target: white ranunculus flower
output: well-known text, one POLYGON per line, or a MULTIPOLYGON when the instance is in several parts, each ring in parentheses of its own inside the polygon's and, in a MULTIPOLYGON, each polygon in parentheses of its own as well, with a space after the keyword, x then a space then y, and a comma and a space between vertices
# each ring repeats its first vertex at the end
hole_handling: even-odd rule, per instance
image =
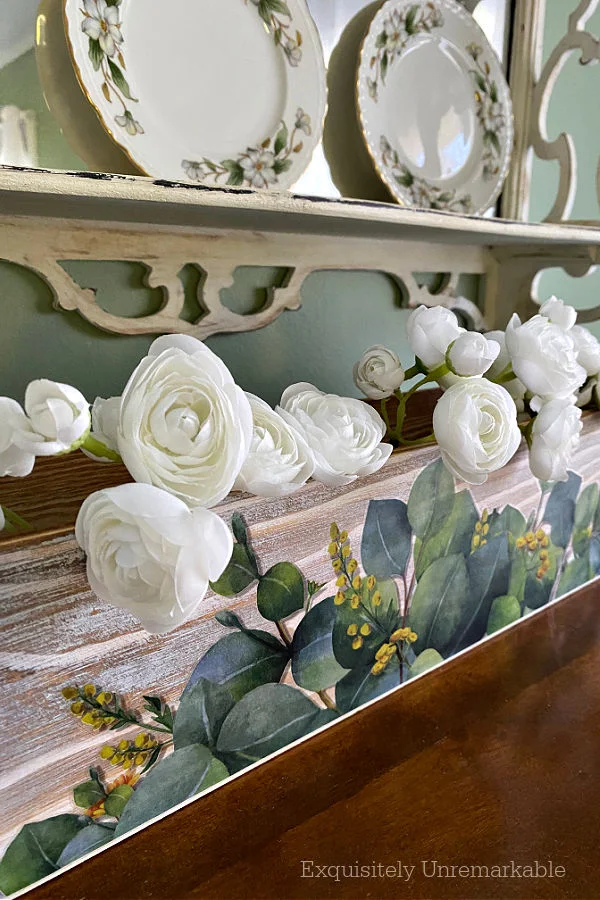
MULTIPOLYGON (((487 379, 494 380, 503 374, 511 362, 506 346, 505 333, 499 329, 485 334, 485 337, 489 340, 493 340, 500 345, 500 352, 497 358, 485 374, 487 379)), ((518 412, 523 413, 525 407, 524 400, 526 392, 526 388, 518 378, 514 378, 507 382, 502 382, 502 386, 507 390, 515 402, 518 412)))
MULTIPOLYGON (((121 399, 120 397, 113 397, 106 399, 98 397, 93 404, 91 412, 92 429, 90 437, 101 443, 109 450, 118 453, 118 429, 121 399)), ((84 453, 91 458, 103 462, 114 461, 106 456, 97 455, 82 447, 84 453)))
POLYGON ((91 416, 88 402, 82 394, 74 387, 44 379, 31 381, 25 392, 25 410, 32 430, 26 429, 15 437, 15 442, 23 449, 37 456, 51 456, 67 452, 78 447, 88 435, 91 425, 91 416))
POLYGON ((229 493, 248 454, 252 435, 252 412, 248 400, 223 362, 198 339, 182 335, 158 337, 132 375, 122 395, 118 439, 119 454, 136 481, 150 483, 169 491, 192 506, 212 507, 229 493))
POLYGON ((515 404, 505 388, 482 378, 475 377, 463 380, 449 388, 436 404, 433 417, 434 432, 445 464, 457 477, 471 484, 480 484, 486 481, 489 473, 502 468, 512 457, 520 445, 521 435, 517 422, 517 412, 515 404))
POLYGON ((569 399, 554 399, 543 405, 533 422, 531 437, 530 458, 530 467, 534 476, 542 481, 567 481, 569 468, 580 441, 581 424, 581 410, 569 399))
POLYGON ((592 333, 586 327, 576 325, 569 330, 569 335, 574 341, 577 358, 577 362, 586 370, 588 376, 594 376, 600 374, 600 343, 592 333))
POLYGON ((209 581, 217 581, 228 564, 232 554, 233 540, 229 529, 216 514, 201 508, 190 510, 183 501, 153 486, 133 483, 98 491, 84 501, 77 518, 75 532, 78 543, 87 555, 87 573, 90 586, 97 596, 111 605, 130 610, 150 633, 163 633, 178 627, 193 616, 206 593, 209 581))
POLYGON ((500 354, 500 344, 496 341, 476 332, 465 331, 454 340, 447 351, 446 360, 449 366, 455 374, 464 377, 481 376, 488 370, 500 354))
POLYGON ((23 477, 29 475, 34 466, 35 456, 33 452, 24 449, 15 442, 19 437, 22 443, 25 438, 33 435, 31 425, 19 403, 9 397, 0 397, 0 476, 23 477))
POLYGON ((444 363, 448 346, 466 330, 458 325, 458 321, 454 313, 444 307, 436 306, 428 308, 422 305, 412 312, 408 318, 406 327, 409 343, 414 354, 430 370, 436 368, 444 363))
POLYGON ((382 345, 375 345, 366 351, 354 367, 353 373, 355 385, 368 397, 372 399, 384 399, 389 397, 402 385, 405 376, 400 360, 396 353, 382 345))
POLYGON ((312 384, 300 383, 289 387, 282 396, 280 405, 277 410, 289 424, 298 429, 305 438, 313 454, 315 461, 314 479, 332 487, 347 485, 358 477, 374 473, 382 467, 392 452, 392 444, 382 443, 386 429, 383 420, 375 410, 363 401, 323 393, 312 384))
POLYGON ((261 399, 249 393, 245 393, 252 409, 253 419, 253 435, 249 453, 235 482, 234 489, 265 497, 279 497, 289 495, 307 482, 314 470, 314 460, 311 452, 302 435, 261 399))
POLYGON ((544 316, 536 315, 523 324, 515 313, 506 328, 506 345, 514 373, 523 383, 528 391, 537 398, 536 403, 545 402, 556 397, 568 397, 574 395, 586 379, 586 371, 577 361, 574 341, 567 332, 544 316))
POLYGON ((123 37, 120 27, 118 6, 114 5, 109 6, 105 0, 84 0, 83 4, 85 15, 81 28, 88 37, 99 42, 102 49, 107 56, 113 57, 118 49, 118 45, 123 44, 123 37))
POLYGON ((539 314, 547 318, 552 323, 560 327, 565 331, 569 331, 575 325, 577 318, 577 311, 571 306, 564 303, 564 301, 552 295, 540 308, 539 314))

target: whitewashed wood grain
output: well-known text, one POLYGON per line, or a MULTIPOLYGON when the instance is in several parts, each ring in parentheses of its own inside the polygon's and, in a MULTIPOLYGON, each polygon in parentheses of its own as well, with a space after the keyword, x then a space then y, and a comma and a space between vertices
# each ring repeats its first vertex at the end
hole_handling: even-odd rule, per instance
MULTIPOLYGON (((266 627, 256 610, 254 587, 233 601, 208 594, 198 618, 168 635, 152 636, 143 631, 126 612, 108 607, 96 599, 87 586, 83 557, 71 535, 45 542, 0 550, 0 798, 1 817, 0 853, 23 823, 73 809, 71 798, 72 787, 86 779, 88 766, 99 763, 97 752, 107 736, 93 732, 71 716, 60 692, 66 684, 93 682, 124 695, 134 707, 144 693, 155 693, 175 702, 198 659, 226 631, 212 619, 218 608, 234 608, 248 626, 266 627)), ((335 491, 312 483, 289 499, 274 501, 234 495, 217 509, 226 519, 236 510, 244 515, 263 570, 283 559, 295 562, 307 578, 332 584, 332 575, 326 551, 330 524, 334 519, 351 533, 357 552, 369 500, 396 497, 406 499, 417 473, 439 453, 435 446, 393 456, 382 472, 335 491)), ((510 502, 528 513, 538 502, 539 490, 529 471, 524 447, 509 466, 472 491, 480 507, 501 507, 510 502)), ((600 480, 599 430, 600 415, 587 416, 576 467, 586 480, 600 480)))

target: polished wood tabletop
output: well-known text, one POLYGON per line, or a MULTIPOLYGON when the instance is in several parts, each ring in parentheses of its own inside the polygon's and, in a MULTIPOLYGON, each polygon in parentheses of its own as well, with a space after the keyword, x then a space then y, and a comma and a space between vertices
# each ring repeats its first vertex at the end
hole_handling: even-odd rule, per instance
POLYGON ((289 751, 234 780, 31 892, 30 900, 132 900, 136 898, 247 900, 402 898, 600 898, 600 587, 597 582, 558 602, 289 751))

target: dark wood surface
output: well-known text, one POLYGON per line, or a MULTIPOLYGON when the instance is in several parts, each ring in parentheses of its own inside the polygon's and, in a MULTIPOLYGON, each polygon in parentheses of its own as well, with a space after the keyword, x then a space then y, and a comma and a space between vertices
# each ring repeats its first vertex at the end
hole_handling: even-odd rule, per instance
POLYGON ((597 582, 554 605, 328 730, 226 785, 33 891, 30 900, 133 900, 139 898, 240 900, 348 898, 579 898, 600 898, 600 589, 597 582), (564 878, 424 878, 422 861, 458 866, 535 865, 536 860, 565 868, 564 878), (318 865, 415 865, 410 883, 395 878, 302 878, 302 860, 318 865))

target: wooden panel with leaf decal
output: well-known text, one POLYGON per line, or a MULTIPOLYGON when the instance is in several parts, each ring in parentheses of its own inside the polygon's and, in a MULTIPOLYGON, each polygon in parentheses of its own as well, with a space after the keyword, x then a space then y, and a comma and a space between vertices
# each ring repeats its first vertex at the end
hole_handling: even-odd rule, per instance
POLYGON ((232 562, 205 602, 205 615, 165 636, 147 635, 124 612, 101 605, 87 587, 82 557, 70 536, 49 542, 7 547, 0 561, 0 657, 4 686, 0 796, 4 813, 0 889, 7 894, 31 883, 290 744, 403 683, 600 574, 600 515, 597 450, 598 415, 587 416, 576 469, 567 482, 540 486, 529 474, 526 450, 486 484, 468 491, 455 483, 430 447, 394 456, 381 472, 339 491, 312 484, 284 502, 231 497, 218 510, 231 520, 236 543, 232 562))

